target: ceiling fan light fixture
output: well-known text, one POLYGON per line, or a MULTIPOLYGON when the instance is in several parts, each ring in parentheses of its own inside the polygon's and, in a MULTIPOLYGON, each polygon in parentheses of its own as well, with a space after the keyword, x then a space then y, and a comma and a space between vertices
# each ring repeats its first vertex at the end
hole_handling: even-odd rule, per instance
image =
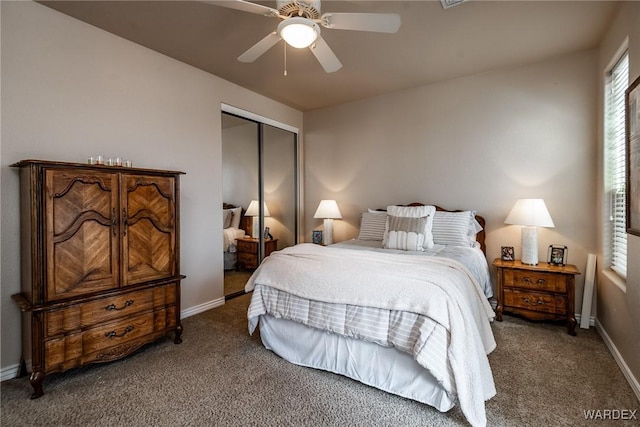
POLYGON ((320 33, 320 29, 316 23, 306 18, 300 17, 294 17, 282 21, 278 26, 278 33, 286 43, 295 48, 304 48, 309 46, 314 43, 320 33))

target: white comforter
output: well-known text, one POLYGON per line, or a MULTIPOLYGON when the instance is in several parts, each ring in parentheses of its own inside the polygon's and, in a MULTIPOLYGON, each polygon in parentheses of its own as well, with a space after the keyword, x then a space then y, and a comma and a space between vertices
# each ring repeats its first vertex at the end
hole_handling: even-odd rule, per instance
POLYGON ((232 227, 228 227, 230 228, 223 229, 224 240, 223 241, 223 252, 230 251, 235 253, 235 244, 236 239, 244 237, 245 233, 244 230, 232 227))
POLYGON ((435 244, 433 247, 422 252, 395 250, 383 248, 382 241, 377 241, 352 239, 334 244, 333 247, 338 247, 357 250, 362 250, 401 254, 407 256, 425 256, 449 258, 459 261, 464 264, 473 275, 483 289, 486 297, 491 299, 493 292, 489 270, 485 255, 477 244, 477 247, 449 246, 435 244))
MULTIPOLYGON (((451 372, 437 372, 440 367, 427 366, 429 358, 421 354, 430 351, 429 342, 416 349, 414 356, 416 361, 434 373, 434 377, 442 378, 449 374, 452 380, 441 382, 447 391, 457 397, 463 412, 472 425, 486 425, 484 402, 496 394, 491 371, 486 355, 496 347, 489 323, 494 314, 478 283, 462 264, 456 261, 433 257, 419 257, 326 247, 310 244, 302 244, 270 254, 247 283, 246 290, 273 288, 310 300, 336 304, 344 304, 420 314, 431 319, 447 331, 446 350, 447 365, 451 372)), ((255 292, 249 310, 251 333, 257 324, 259 314, 266 311, 262 299, 262 292, 255 292), (258 310, 254 305, 262 306, 258 310)), ((286 313, 270 313, 287 318, 286 313)))

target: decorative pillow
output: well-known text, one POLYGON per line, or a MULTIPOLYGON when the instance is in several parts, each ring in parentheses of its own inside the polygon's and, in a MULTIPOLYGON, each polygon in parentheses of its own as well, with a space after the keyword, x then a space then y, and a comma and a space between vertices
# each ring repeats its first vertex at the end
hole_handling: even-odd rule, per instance
POLYGON ((225 229, 230 227, 231 225, 232 220, 233 216, 233 213, 231 209, 224 209, 223 212, 223 228, 225 229))
POLYGON ((358 239, 363 240, 378 240, 383 241, 387 218, 387 212, 369 212, 371 211, 362 213, 360 230, 358 239))
MULTIPOLYGON (((435 206, 413 206, 409 207, 403 206, 387 206, 387 213, 390 217, 393 216, 407 218, 425 218, 423 231, 419 234, 423 234, 422 243, 422 249, 416 249, 418 250, 431 249, 434 244, 431 230, 435 211, 435 206)), ((391 227, 388 220, 383 243, 383 247, 389 247, 389 239, 391 227)))
POLYGON ((409 251, 423 251, 425 240, 425 228, 429 217, 405 217, 389 216, 388 221, 388 234, 386 248, 391 249, 399 249, 409 251))
POLYGON ((476 234, 483 229, 475 218, 475 211, 449 212, 437 211, 434 216, 432 230, 434 243, 443 245, 464 246, 471 246, 475 245, 476 239, 476 234))
POLYGON ((239 229, 240 227, 240 223, 242 211, 242 207, 239 207, 231 209, 233 215, 232 218, 231 223, 231 227, 239 229))

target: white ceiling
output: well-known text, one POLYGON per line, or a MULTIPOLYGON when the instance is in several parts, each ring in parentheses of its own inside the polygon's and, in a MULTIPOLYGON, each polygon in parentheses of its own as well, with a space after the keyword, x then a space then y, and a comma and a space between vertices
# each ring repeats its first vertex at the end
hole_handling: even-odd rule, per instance
MULTIPOLYGON (((439 1, 334 1, 322 0, 322 12, 362 12, 399 13, 403 24, 397 34, 389 34, 323 29, 322 35, 344 66, 338 71, 327 75, 308 49, 287 49, 287 76, 284 76, 284 49, 282 41, 253 63, 239 63, 236 58, 277 26, 279 20, 194 1, 46 1, 42 3, 54 9, 303 111, 335 105, 392 91, 414 87, 498 68, 521 65, 597 47, 618 6, 616 1, 497 1, 473 0, 445 10, 439 1)), ((274 8, 276 1, 255 1, 274 8)))

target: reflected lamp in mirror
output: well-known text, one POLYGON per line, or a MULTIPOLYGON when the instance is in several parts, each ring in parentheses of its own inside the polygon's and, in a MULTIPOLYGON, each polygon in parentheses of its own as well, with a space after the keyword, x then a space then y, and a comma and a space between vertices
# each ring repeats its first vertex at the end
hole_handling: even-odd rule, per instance
MULTIPOLYGON (((259 224, 259 205, 257 200, 252 200, 249 205, 244 216, 253 217, 251 234, 251 238, 258 239, 260 235, 259 224)), ((269 217, 270 213, 265 202, 263 206, 264 217, 269 217)))
POLYGON ((522 225, 521 235, 522 247, 521 262, 525 264, 534 265, 538 265, 538 252, 537 227, 554 227, 554 223, 544 202, 543 199, 518 199, 506 219, 504 224, 522 225))
POLYGON ((314 215, 314 218, 319 218, 324 219, 323 245, 328 245, 333 244, 333 219, 342 219, 341 213, 335 200, 321 200, 321 201, 314 215))

